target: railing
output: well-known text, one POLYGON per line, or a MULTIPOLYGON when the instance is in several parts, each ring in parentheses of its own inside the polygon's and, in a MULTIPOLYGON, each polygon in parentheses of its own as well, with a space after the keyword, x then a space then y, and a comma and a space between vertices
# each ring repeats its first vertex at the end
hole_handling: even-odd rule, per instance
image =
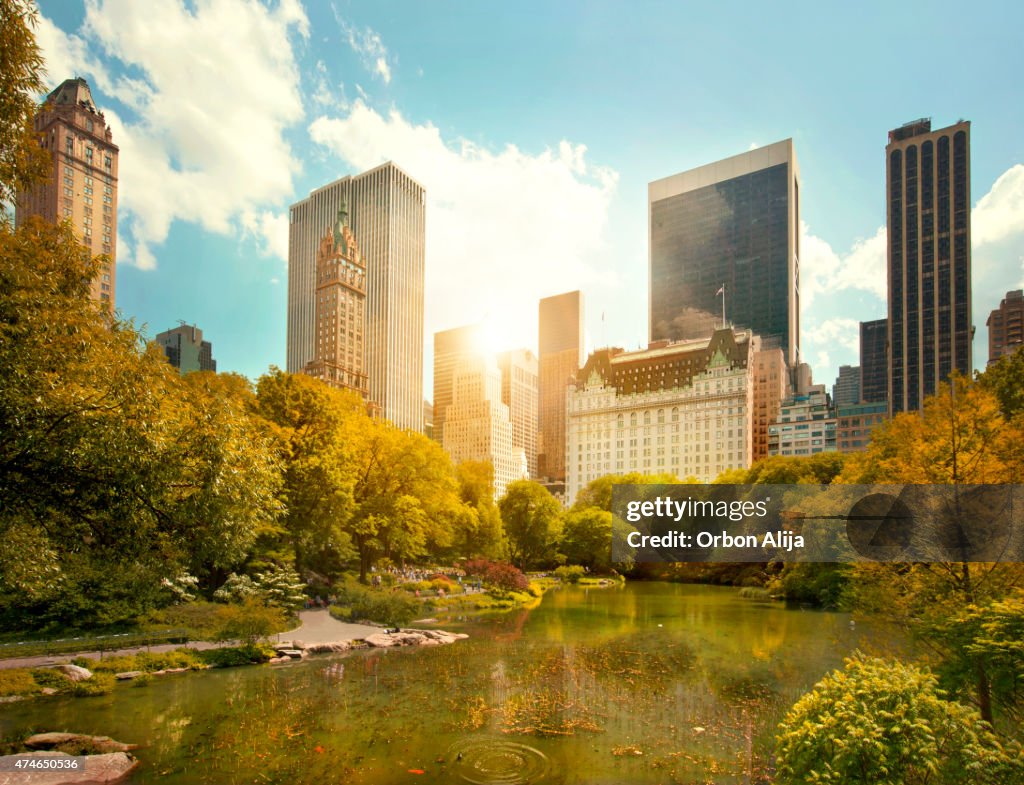
POLYGON ((170 629, 159 631, 140 633, 126 633, 102 636, 86 636, 46 640, 32 640, 0 644, 0 660, 14 658, 79 653, 106 652, 122 649, 142 647, 173 643, 186 643, 189 639, 188 632, 183 629, 170 629))

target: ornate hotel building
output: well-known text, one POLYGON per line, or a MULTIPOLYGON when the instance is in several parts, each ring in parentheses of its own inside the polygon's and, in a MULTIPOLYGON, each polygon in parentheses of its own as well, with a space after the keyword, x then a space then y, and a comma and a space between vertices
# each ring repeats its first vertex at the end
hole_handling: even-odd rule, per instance
POLYGON ((92 255, 106 255, 91 286, 91 297, 114 310, 116 294, 116 257, 118 162, 119 148, 113 143, 111 130, 102 113, 95 106, 88 83, 82 78, 67 79, 49 94, 33 122, 43 147, 51 154, 50 180, 18 195, 16 207, 16 224, 20 226, 32 214, 51 222, 69 219, 92 255))
POLYGON ((502 382, 501 373, 492 359, 480 355, 464 359, 455 367, 453 375, 453 403, 446 408, 443 446, 456 464, 469 460, 491 462, 494 472, 494 498, 499 499, 512 481, 526 477, 528 472, 524 450, 513 447, 513 427, 508 406, 501 402, 502 382))
POLYGON ((347 209, 342 202, 334 227, 323 236, 317 253, 316 276, 316 357, 303 368, 303 372, 321 380, 333 387, 355 391, 365 398, 369 395, 365 370, 366 268, 353 233, 347 222, 347 209))
POLYGON ((425 261, 425 189, 393 163, 388 162, 362 174, 344 177, 320 188, 290 207, 288 283, 287 371, 296 373, 317 357, 317 275, 316 254, 326 229, 333 224, 338 205, 344 201, 348 206, 348 220, 366 267, 366 291, 364 353, 369 399, 378 409, 381 416, 403 429, 423 432, 424 265, 425 261))
POLYGON ((749 467, 752 457, 752 427, 755 404, 754 368, 761 343, 749 330, 718 329, 708 338, 677 342, 657 341, 644 350, 629 352, 613 348, 592 353, 568 393, 567 499, 570 503, 588 482, 608 474, 643 473, 669 473, 681 478, 693 477, 708 483, 725 470, 749 467))

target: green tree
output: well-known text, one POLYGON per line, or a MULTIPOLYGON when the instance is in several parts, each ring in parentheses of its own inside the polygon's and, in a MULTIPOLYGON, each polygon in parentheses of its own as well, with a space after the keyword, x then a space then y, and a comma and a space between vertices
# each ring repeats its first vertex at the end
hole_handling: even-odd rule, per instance
POLYGON ((561 528, 561 507, 556 499, 540 484, 527 480, 519 480, 510 484, 505 495, 498 503, 509 547, 511 561, 524 570, 544 561, 553 561, 556 557, 561 528))
POLYGON ((620 475, 605 475, 589 482, 578 494, 571 509, 580 510, 592 507, 610 512, 612 505, 612 490, 615 485, 642 485, 679 484, 679 479, 668 473, 651 474, 647 475, 637 472, 633 472, 620 475))
POLYGON ((44 71, 43 59, 35 39, 34 30, 38 23, 38 13, 34 3, 27 0, 0 0, 0 123, 0 204, 13 202, 18 192, 26 190, 48 177, 50 157, 41 146, 33 126, 37 97, 43 89, 42 75, 44 71))
POLYGON ((483 557, 494 558, 501 554, 503 534, 499 510, 494 501, 493 482, 493 465, 487 461, 464 461, 455 467, 459 485, 460 497, 464 505, 455 527, 454 553, 465 558, 483 557))
POLYGON ((781 785, 803 785, 810 782, 841 785, 924 785, 934 783, 945 785, 1009 785, 1024 782, 1024 766, 1018 745, 1002 745, 975 710, 946 699, 933 674, 911 665, 858 656, 847 660, 844 668, 827 676, 793 706, 777 730, 777 782, 781 785))
POLYGON ((583 566, 593 571, 606 571, 610 569, 611 559, 613 524, 611 512, 592 507, 581 510, 571 510, 565 516, 561 544, 561 551, 570 563, 583 566))
POLYGON ((363 401, 357 394, 332 388, 322 382, 302 374, 289 374, 274 368, 258 380, 256 411, 270 425, 283 465, 282 500, 287 509, 281 528, 266 531, 259 544, 256 567, 294 562, 299 572, 311 570, 321 573, 337 573, 353 554, 351 539, 346 526, 354 511, 353 491, 359 475, 355 462, 360 445, 372 426, 363 401))
POLYGON ((1000 409, 1003 417, 1009 420, 1024 414, 1024 351, 1018 350, 1010 354, 1005 355, 989 366, 977 378, 978 387, 994 395, 999 402, 1000 409))

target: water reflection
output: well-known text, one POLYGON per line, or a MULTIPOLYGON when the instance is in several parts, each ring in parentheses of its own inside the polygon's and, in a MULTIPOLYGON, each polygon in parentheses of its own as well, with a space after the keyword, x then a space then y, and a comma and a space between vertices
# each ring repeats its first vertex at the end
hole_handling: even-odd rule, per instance
POLYGON ((374 650, 304 661, 284 668, 244 668, 157 678, 145 689, 118 689, 111 695, 88 699, 51 699, 6 706, 0 725, 3 735, 26 729, 82 731, 144 744, 135 783, 254 782, 325 783, 563 783, 758 782, 769 771, 773 728, 792 702, 855 647, 871 649, 881 638, 864 622, 851 629, 847 615, 792 610, 746 601, 731 589, 660 584, 633 584, 604 590, 567 589, 550 593, 536 610, 442 625, 470 633, 471 638, 450 646, 398 651, 374 650))

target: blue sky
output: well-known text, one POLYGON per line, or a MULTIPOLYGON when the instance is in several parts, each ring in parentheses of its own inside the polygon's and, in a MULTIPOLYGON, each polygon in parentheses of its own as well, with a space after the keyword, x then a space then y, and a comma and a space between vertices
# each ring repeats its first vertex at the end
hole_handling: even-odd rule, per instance
POLYGON ((986 361, 987 315, 1007 290, 1024 284, 1024 105, 1019 84, 1024 7, 1013 3, 791 4, 560 2, 556 3, 282 2, 63 0, 41 3, 40 38, 53 84, 75 74, 87 77, 121 147, 117 307, 153 334, 184 320, 198 324, 212 342, 219 368, 255 376, 285 361, 287 206, 317 186, 392 159, 424 184, 428 192, 425 357, 429 375, 432 332, 471 322, 485 321, 495 348, 535 347, 537 298, 581 287, 586 295, 588 345, 636 347, 647 339, 647 182, 784 138, 793 137, 802 174, 803 353, 818 381, 832 383, 839 363, 857 364, 857 320, 884 317, 884 148, 888 130, 916 117, 932 116, 934 127, 971 119, 976 366, 986 361), (932 67, 938 52, 951 53, 955 66, 932 67))

